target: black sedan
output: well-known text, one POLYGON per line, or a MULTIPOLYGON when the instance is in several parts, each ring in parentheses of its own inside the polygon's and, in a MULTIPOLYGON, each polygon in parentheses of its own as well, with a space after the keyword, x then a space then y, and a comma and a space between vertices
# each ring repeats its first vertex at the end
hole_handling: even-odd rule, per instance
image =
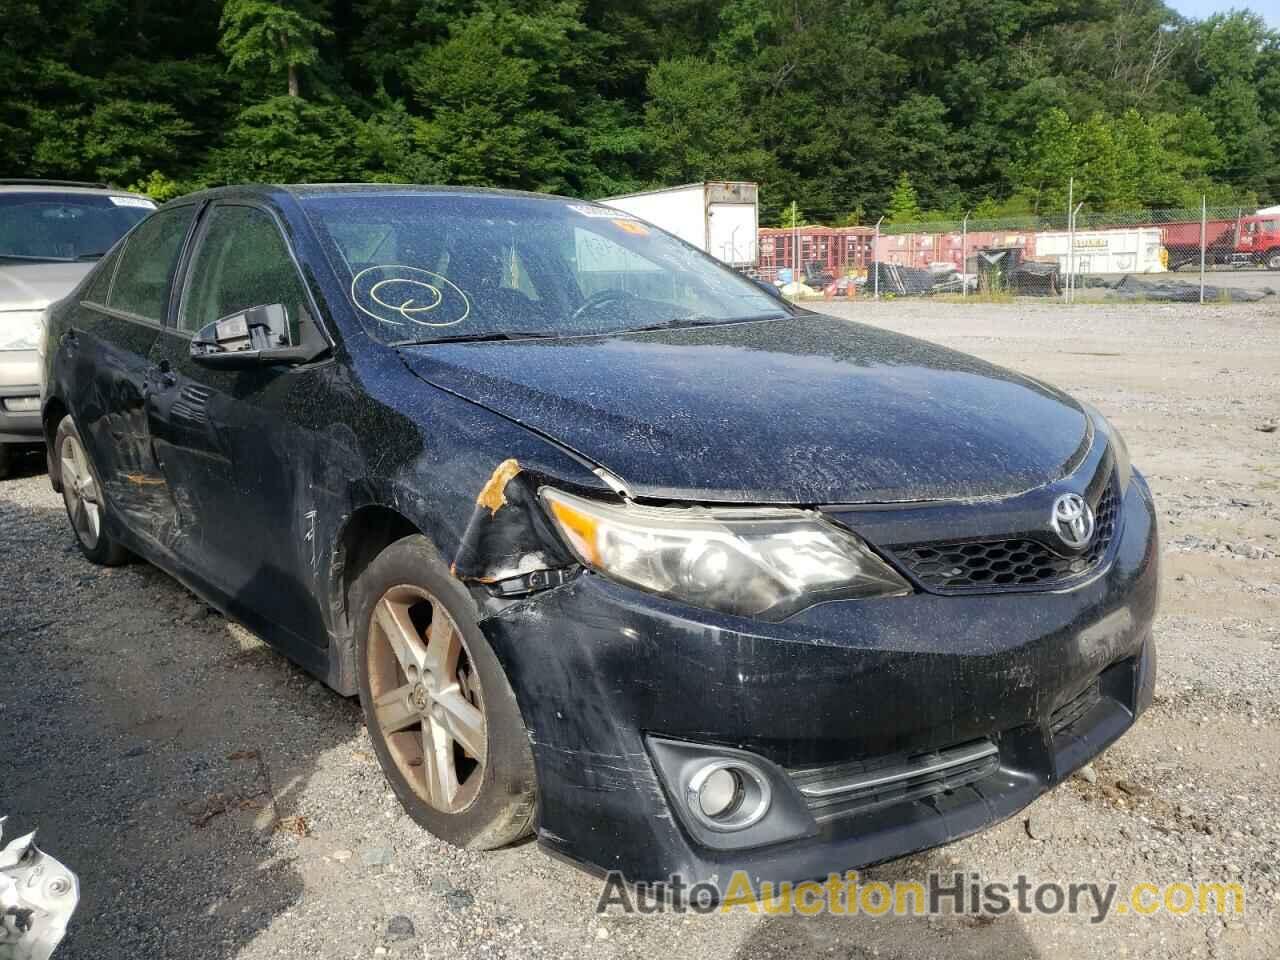
POLYGON ((412 817, 455 844, 494 848, 534 831, 546 849, 635 880, 723 878, 738 867, 763 880, 804 880, 906 854, 974 832, 1015 812, 1117 739, 1152 700, 1158 548, 1151 495, 1116 432, 1099 413, 1041 382, 923 342, 796 309, 655 227, 606 206, 538 195, 421 187, 306 186, 223 188, 164 205, 127 235, 48 319, 43 417, 52 473, 85 556, 110 565, 136 554, 162 568, 345 695, 358 695, 385 775, 412 817))

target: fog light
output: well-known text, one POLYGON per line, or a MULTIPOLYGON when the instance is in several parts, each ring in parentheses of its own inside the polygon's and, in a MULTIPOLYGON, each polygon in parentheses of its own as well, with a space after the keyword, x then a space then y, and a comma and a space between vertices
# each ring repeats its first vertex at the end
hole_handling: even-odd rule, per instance
POLYGON ((5 409, 11 412, 33 412, 39 409, 40 401, 38 396, 32 396, 28 397, 12 397, 4 399, 4 405, 5 409))
POLYGON ((735 808, 740 805, 742 797, 742 786, 738 775, 731 768, 718 768, 706 777, 698 792, 698 803, 703 813, 708 817, 715 819, 731 815, 735 808))
POLYGON ((698 769, 689 780, 686 791, 686 801, 692 813, 706 827, 719 831, 731 831, 744 829, 758 822, 768 811, 771 800, 771 789, 765 775, 753 766, 741 761, 720 760, 711 762, 698 769))

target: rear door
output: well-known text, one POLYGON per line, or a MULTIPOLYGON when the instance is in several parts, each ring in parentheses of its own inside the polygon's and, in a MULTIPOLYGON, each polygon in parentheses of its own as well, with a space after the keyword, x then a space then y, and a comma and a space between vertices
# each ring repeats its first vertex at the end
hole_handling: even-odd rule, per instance
POLYGON ((145 406, 152 384, 150 355, 168 310, 176 268, 190 233, 197 207, 190 204, 160 210, 138 226, 89 288, 62 343, 60 362, 70 364, 68 406, 82 435, 114 515, 135 535, 162 543, 166 536, 166 520, 171 514, 169 495, 153 454, 145 406))
POLYGON ((299 661, 311 662, 327 640, 312 579, 318 565, 312 533, 317 437, 326 417, 314 398, 323 391, 324 362, 295 366, 277 364, 235 370, 202 366, 190 358, 193 336, 210 323, 256 306, 283 305, 293 346, 328 343, 316 320, 316 308, 276 217, 265 207, 218 201, 207 210, 194 241, 173 323, 155 343, 151 362, 165 382, 149 399, 150 426, 161 469, 177 504, 180 535, 174 542, 179 565, 247 622, 281 641, 299 661))

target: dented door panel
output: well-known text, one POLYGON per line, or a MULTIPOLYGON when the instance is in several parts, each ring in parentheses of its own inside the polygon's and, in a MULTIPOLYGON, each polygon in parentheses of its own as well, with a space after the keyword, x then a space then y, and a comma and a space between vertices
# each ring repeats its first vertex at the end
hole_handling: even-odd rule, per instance
POLYGON ((149 353, 160 332, 158 325, 88 306, 79 306, 58 350, 56 363, 61 369, 61 377, 75 388, 66 392, 66 404, 79 428, 102 485, 103 492, 118 521, 139 534, 158 536, 169 495, 153 454, 146 411, 147 398, 152 386, 149 353))

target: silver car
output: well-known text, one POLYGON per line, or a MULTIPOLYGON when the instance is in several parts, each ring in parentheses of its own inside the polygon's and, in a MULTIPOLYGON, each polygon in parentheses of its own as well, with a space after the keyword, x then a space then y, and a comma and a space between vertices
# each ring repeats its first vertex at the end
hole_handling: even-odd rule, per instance
POLYGON ((41 364, 37 351, 42 343, 42 318, 46 306, 71 292, 99 258, 108 251, 123 234, 155 208, 154 202, 144 196, 98 184, 45 180, 0 180, 0 478, 7 474, 14 445, 43 444, 40 416, 41 364))

